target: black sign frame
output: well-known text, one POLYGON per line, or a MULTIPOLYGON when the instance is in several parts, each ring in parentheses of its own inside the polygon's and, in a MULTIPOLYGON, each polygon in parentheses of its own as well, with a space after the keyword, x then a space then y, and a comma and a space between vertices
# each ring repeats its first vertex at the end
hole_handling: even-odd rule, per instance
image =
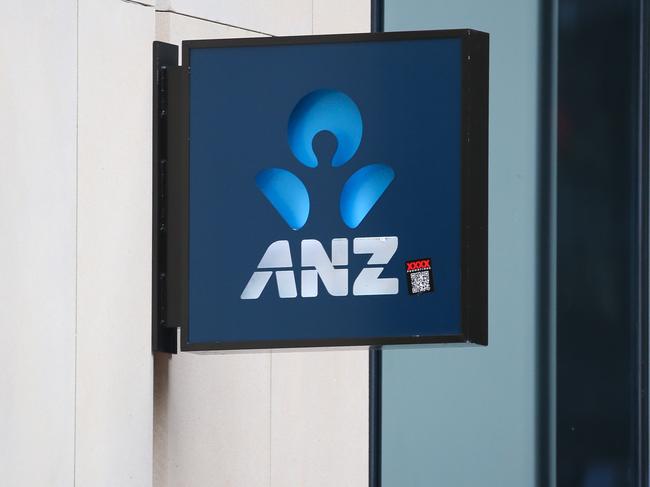
POLYGON ((183 65, 177 66, 178 47, 174 45, 154 42, 153 185, 153 207, 152 340, 153 350, 177 353, 176 328, 181 327, 181 351, 213 351, 255 349, 355 346, 371 346, 395 344, 468 343, 488 345, 488 155, 489 35, 473 29, 307 36, 251 38, 182 41, 183 65), (462 40, 461 195, 461 333, 452 335, 309 340, 274 340, 219 343, 189 343, 189 137, 189 54, 191 49, 260 46, 301 45, 329 43, 373 42, 428 39, 453 38, 462 40))

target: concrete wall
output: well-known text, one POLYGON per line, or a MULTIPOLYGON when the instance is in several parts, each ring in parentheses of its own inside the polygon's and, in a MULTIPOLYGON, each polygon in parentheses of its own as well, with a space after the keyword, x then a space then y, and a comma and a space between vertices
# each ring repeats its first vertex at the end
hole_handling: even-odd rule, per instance
POLYGON ((369 1, 283 0, 279 2, 177 1, 66 0, 40 4, 13 1, 0 18, 3 66, 0 119, 3 147, 0 184, 1 326, 6 346, 0 362, 0 478, 10 486, 137 486, 160 485, 364 485, 367 479, 367 352, 258 353, 234 355, 155 357, 156 397, 154 402, 154 361, 150 352, 151 82, 151 43, 156 38, 176 42, 188 38, 369 30, 369 1))
MULTIPOLYGON (((202 486, 207 484, 221 486, 279 486, 294 485, 323 486, 366 486, 368 481, 368 355, 366 350, 349 351, 269 352, 216 355, 183 354, 171 357, 161 354, 155 357, 155 410, 154 485, 159 486, 202 486)), ((224 9, 217 8, 220 2, 171 2, 166 11, 156 14, 157 39, 178 44, 184 39, 261 36, 267 33, 291 35, 336 32, 338 19, 345 19, 339 32, 368 31, 370 19, 369 2, 329 2, 284 1, 292 15, 289 23, 280 8, 259 18, 230 4, 224 9), (210 17, 243 26, 239 28, 198 18, 210 17), (177 14, 182 8, 193 17, 177 14)))
POLYGON ((200 19, 213 21, 262 34, 273 35, 300 35, 354 32, 366 32, 370 30, 370 0, 238 0, 165 0, 158 2, 158 11, 181 13, 200 19))
POLYGON ((151 76, 151 44, 155 28, 155 15, 152 8, 126 2, 99 0, 79 0, 78 19, 78 168, 77 293, 76 486, 150 486, 152 455, 153 365, 150 351, 151 289, 151 76))
POLYGON ((76 1, 66 0, 54 3, 14 2, 0 14, 0 62, 3 66, 0 78, 0 140, 2 148, 0 159, 0 325, 3 347, 0 359, 0 478, 5 486, 69 486, 73 484, 74 470, 76 264, 76 135, 77 22, 76 1))

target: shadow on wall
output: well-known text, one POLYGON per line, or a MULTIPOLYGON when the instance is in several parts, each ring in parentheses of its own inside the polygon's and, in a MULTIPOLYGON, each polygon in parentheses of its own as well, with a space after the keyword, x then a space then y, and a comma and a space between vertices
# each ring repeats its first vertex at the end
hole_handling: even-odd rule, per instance
POLYGON ((169 366, 173 355, 165 353, 153 353, 154 367, 154 417, 153 426, 154 430, 153 435, 153 486, 167 485, 167 477, 166 472, 169 455, 168 452, 168 419, 167 415, 168 409, 169 385, 169 366))

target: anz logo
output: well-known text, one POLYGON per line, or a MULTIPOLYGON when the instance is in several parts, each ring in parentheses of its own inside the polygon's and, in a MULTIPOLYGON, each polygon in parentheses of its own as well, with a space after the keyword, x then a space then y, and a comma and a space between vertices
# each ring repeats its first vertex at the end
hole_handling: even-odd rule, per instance
MULTIPOLYGON (((324 131, 329 132, 336 138, 337 146, 331 161, 333 168, 339 168, 350 161, 361 144, 363 125, 360 112, 354 101, 343 92, 332 90, 317 90, 306 95, 298 102, 290 116, 288 127, 288 144, 295 158, 306 167, 314 169, 319 165, 312 143, 316 135, 324 131)), ((300 241, 300 296, 305 297, 317 297, 320 278, 328 293, 333 296, 347 296, 349 292, 348 259, 350 242, 345 238, 333 238, 329 256, 319 240, 307 239, 300 241)), ((393 169, 385 164, 371 164, 360 168, 349 177, 342 187, 339 199, 339 213, 344 224, 351 229, 357 228, 392 182, 395 176, 393 169)), ((255 179, 257 187, 291 229, 297 232, 307 223, 310 211, 309 193, 303 181, 291 171, 280 168, 268 168, 259 172, 255 179)), ((352 254, 370 255, 367 264, 355 278, 352 285, 352 295, 397 295, 399 288, 398 278, 379 277, 398 249, 397 236, 356 238, 352 239, 352 254)), ((269 245, 241 294, 241 299, 258 299, 275 273, 279 298, 296 298, 298 294, 289 240, 278 240, 269 245)))

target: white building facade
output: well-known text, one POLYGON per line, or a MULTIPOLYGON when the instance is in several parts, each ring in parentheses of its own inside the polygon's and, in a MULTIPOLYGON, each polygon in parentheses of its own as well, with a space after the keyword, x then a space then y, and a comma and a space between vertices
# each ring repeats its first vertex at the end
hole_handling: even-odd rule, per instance
POLYGON ((368 484, 368 350, 245 353, 213 355, 180 354, 173 356, 151 353, 152 81, 152 42, 158 40, 179 44, 184 39, 313 34, 370 31, 370 0, 248 0, 244 2, 199 0, 135 1, 64 0, 50 3, 5 2, 1 19, 3 74, 0 78, 3 104, 0 116, 4 153, 0 163, 0 225, 2 330, 6 346, 0 365, 0 477, 6 486, 109 486, 132 487, 165 486, 364 486, 368 484))

